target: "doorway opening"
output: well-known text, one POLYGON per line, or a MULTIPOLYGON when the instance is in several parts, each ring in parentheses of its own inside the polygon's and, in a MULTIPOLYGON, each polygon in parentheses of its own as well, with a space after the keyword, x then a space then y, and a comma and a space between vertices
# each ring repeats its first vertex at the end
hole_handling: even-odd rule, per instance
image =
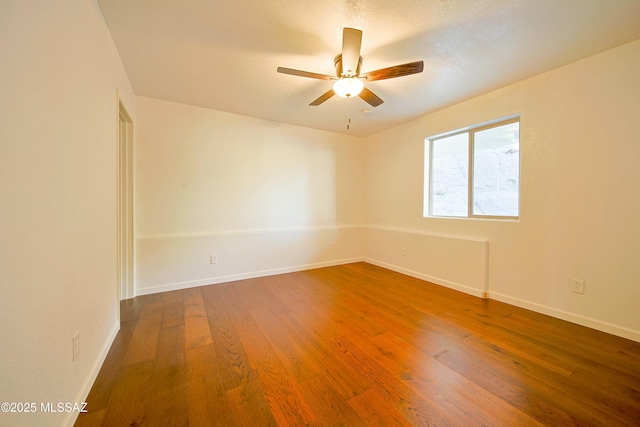
POLYGON ((133 269, 134 255, 133 232, 133 122, 122 102, 119 99, 118 112, 117 171, 117 236, 118 308, 121 300, 134 298, 134 276, 133 269))

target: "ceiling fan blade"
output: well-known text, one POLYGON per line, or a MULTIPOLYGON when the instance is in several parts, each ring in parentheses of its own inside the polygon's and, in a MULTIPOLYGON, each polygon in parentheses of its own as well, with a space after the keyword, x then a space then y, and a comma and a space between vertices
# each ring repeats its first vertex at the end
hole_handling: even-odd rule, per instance
POLYGON ((318 106, 324 102, 332 97, 336 93, 331 89, 325 93, 308 105, 313 106, 318 106))
POLYGON ((376 95, 371 91, 365 87, 362 90, 358 96, 363 99, 363 100, 369 104, 374 107, 381 105, 384 101, 376 95))
POLYGON ((343 74, 351 76, 357 75, 360 55, 362 36, 362 32, 363 31, 351 28, 343 28, 343 35, 342 58, 342 66, 343 74))
POLYGON ((300 70, 293 69, 282 67, 278 67, 276 72, 280 73, 310 78, 326 80, 335 80, 336 78, 331 76, 322 74, 309 72, 300 70))
POLYGON ((413 62, 377 70, 362 74, 360 77, 365 77, 369 81, 388 79, 419 73, 423 71, 424 65, 423 61, 413 62))

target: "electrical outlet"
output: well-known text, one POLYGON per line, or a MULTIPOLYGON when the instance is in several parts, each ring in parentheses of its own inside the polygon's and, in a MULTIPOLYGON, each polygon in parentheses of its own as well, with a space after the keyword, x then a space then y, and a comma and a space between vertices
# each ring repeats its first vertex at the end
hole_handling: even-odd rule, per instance
POLYGON ((333 251, 337 250, 337 243, 335 240, 332 244, 332 250, 335 250, 333 251))
POLYGON ((571 279, 571 290, 573 293, 584 294, 585 292, 585 281, 581 279, 577 279, 573 278, 575 279, 571 279))
POLYGON ((217 264, 218 262, 218 256, 216 255, 210 255, 210 264, 217 264))
POLYGON ((402 256, 405 257, 407 256, 407 249, 408 248, 404 247, 402 249, 402 256))
POLYGON ((75 361, 78 359, 80 350, 79 345, 79 332, 75 332, 77 333, 72 337, 72 360, 75 361))

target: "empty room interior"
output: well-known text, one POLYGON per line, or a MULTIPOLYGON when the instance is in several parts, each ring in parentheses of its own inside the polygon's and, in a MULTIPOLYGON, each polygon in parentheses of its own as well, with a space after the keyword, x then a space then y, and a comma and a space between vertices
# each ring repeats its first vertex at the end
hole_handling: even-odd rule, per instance
POLYGON ((19 1, 0 2, 0 144, 0 266, 0 425, 25 426, 213 425, 230 426, 369 425, 482 426, 628 426, 640 424, 640 0, 562 0, 551 2, 500 0, 319 1, 313 2, 196 0, 185 2, 103 0, 19 1))

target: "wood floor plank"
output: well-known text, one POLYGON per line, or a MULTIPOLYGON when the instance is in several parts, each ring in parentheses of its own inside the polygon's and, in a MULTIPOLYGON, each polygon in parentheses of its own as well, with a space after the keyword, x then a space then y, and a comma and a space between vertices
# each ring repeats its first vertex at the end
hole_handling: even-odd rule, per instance
POLYGON ((125 322, 133 320, 137 321, 138 318, 142 309, 145 304, 145 300, 142 296, 137 298, 128 299, 120 302, 120 318, 121 322, 125 322))
POLYGON ((286 304, 288 308, 287 310, 294 314, 299 321, 310 331, 311 331, 321 340, 326 340, 337 337, 343 333, 336 328, 336 324, 328 324, 323 317, 319 315, 310 307, 304 304, 304 302, 294 299, 287 299, 286 304))
MULTIPOLYGON (((374 321, 359 313, 357 300, 344 301, 344 296, 338 291, 328 292, 326 284, 306 272, 280 276, 288 280, 281 279, 276 282, 274 293, 278 295, 281 300, 290 304, 290 308, 302 307, 302 312, 312 308, 314 314, 322 319, 319 323, 331 330, 331 323, 341 328, 343 324, 350 323, 345 327, 360 328, 368 334, 374 336, 386 330, 374 321), (321 293, 318 289, 322 289, 321 293)), ((345 331, 336 330, 336 334, 340 334, 345 331)))
POLYGON ((297 318, 295 314, 291 313, 281 313, 278 317, 282 325, 295 340, 307 349, 312 356, 317 362, 323 374, 335 389, 345 400, 355 396, 371 388, 371 383, 369 379, 360 375, 353 366, 341 359, 335 357, 330 347, 324 340, 318 339, 318 337, 314 332, 310 330, 297 318))
POLYGON ((202 296, 198 289, 198 293, 188 297, 184 301, 184 313, 185 335, 185 345, 186 349, 212 344, 212 338, 209 323, 202 296))
POLYGON ((189 427, 187 392, 188 385, 184 384, 170 389, 164 388, 159 392, 149 394, 145 396, 145 416, 144 420, 146 425, 162 425, 180 427, 189 427))
POLYGON ((582 403, 592 402, 583 412, 592 413, 589 418, 596 419, 617 418, 620 422, 624 423, 626 419, 640 419, 640 412, 638 412, 638 404, 633 403, 638 396, 637 392, 624 393, 628 388, 605 378, 600 377, 579 368, 570 375, 571 381, 567 381, 563 375, 549 369, 545 366, 533 362, 507 350, 481 340, 475 337, 471 337, 463 343, 468 347, 464 351, 468 353, 475 351, 489 357, 486 365, 495 367, 494 371, 499 371, 502 375, 514 377, 527 376, 532 380, 526 382, 531 388, 544 391, 543 395, 575 396, 570 400, 573 402, 583 400, 585 395, 589 398, 582 403), (588 395, 584 391, 589 391, 588 395), (605 392, 606 387, 609 391, 605 392))
MULTIPOLYGON (((153 367, 153 361, 148 361, 137 364, 123 367, 114 385, 104 417, 102 421, 102 426, 116 426, 120 425, 129 426, 143 425, 145 419, 144 396, 150 388, 148 384, 153 367)), ((87 404, 91 412, 91 403, 88 399, 87 404)))
POLYGON ((602 406, 606 407, 608 413, 612 413, 622 420, 629 419, 634 419, 640 421, 640 390, 636 390, 616 382, 608 378, 596 375, 581 368, 577 368, 571 375, 572 383, 578 387, 582 393, 586 393, 598 402, 598 406, 602 406))
POLYGON ((424 366, 434 366, 433 359, 429 356, 390 333, 386 333, 376 337, 369 341, 354 334, 347 336, 348 340, 365 353, 384 369, 403 381, 406 389, 416 390, 423 400, 445 411, 449 418, 456 416, 455 423, 459 425, 471 425, 477 421, 481 425, 490 425, 489 417, 479 408, 453 391, 434 381, 421 382, 419 387, 414 387, 417 383, 408 380, 407 370, 412 368, 419 369, 424 366))
POLYGON ((325 375, 319 375, 308 380, 300 385, 301 391, 305 399, 309 404, 321 425, 326 426, 354 426, 367 425, 369 420, 364 419, 359 416, 348 403, 335 389, 325 375))
POLYGON ((126 365, 131 365, 155 359, 157 346, 158 337, 162 320, 163 302, 159 301, 145 304, 141 312, 133 331, 133 335, 130 341, 124 363, 126 365))
POLYGON ((372 390, 374 390, 409 423, 415 425, 455 425, 455 417, 444 413, 434 404, 423 399, 417 392, 400 381, 397 377, 383 369, 345 337, 340 337, 329 342, 336 355, 347 361, 364 376, 370 379, 373 384, 372 390))
POLYGON ((566 395, 554 387, 534 378, 529 378, 525 381, 518 381, 517 374, 513 372, 507 367, 494 362, 483 355, 469 352, 465 353, 453 351, 447 351, 437 356, 437 360, 466 378, 501 398, 520 410, 525 411, 540 422, 547 425, 564 425, 609 426, 624 425, 609 418, 603 419, 604 415, 592 405, 585 406, 576 401, 574 397, 566 395))
POLYGON ((409 317, 403 314, 401 310, 395 309, 391 309, 375 299, 367 299, 364 293, 360 296, 356 298, 360 300, 359 304, 354 306, 359 308, 358 313, 368 317, 375 318, 377 323, 383 327, 385 331, 393 331, 395 335, 407 340, 417 343, 417 347, 427 354, 436 354, 450 346, 452 342, 466 338, 467 334, 456 330, 449 326, 445 329, 438 329, 431 326, 428 321, 420 322, 411 321, 409 317))
POLYGON ((261 383, 265 398, 278 425, 300 426, 305 425, 319 425, 313 412, 304 399, 293 379, 286 371, 266 338, 255 323, 244 323, 238 326, 238 332, 247 349, 252 364, 258 372, 258 379, 261 383))
POLYGON ((303 344, 297 342, 289 335, 287 330, 280 322, 265 306, 261 308, 251 310, 252 315, 258 325, 271 344, 278 356, 280 361, 291 376, 299 384, 313 377, 318 376, 321 370, 317 362, 309 353, 308 349, 304 348, 303 344))
POLYGON ((255 299, 261 302, 262 305, 268 305, 273 312, 285 312, 289 311, 288 307, 274 294, 269 289, 265 282, 268 282, 268 280, 264 278, 257 280, 253 284, 249 289, 251 293, 253 293, 255 299))
MULTIPOLYGON (((420 310, 436 314, 436 318, 429 316, 429 324, 434 326, 439 332, 455 330, 447 320, 463 324, 468 328, 468 334, 472 333, 480 336, 485 340, 499 343, 526 358, 536 359, 536 363, 544 365, 565 375, 569 375, 575 370, 579 363, 580 357, 573 357, 570 353, 558 351, 556 347, 551 346, 549 340, 535 340, 536 335, 530 335, 517 330, 510 330, 504 327, 504 319, 512 315, 514 307, 495 301, 486 301, 466 295, 457 298, 459 311, 450 309, 457 306, 445 302, 442 298, 446 297, 446 293, 455 294, 456 291, 445 289, 438 291, 436 295, 429 294, 432 301, 440 301, 435 311, 430 308, 426 311, 425 307, 432 307, 432 305, 419 303, 420 310), (493 317, 484 309, 489 305, 493 306, 491 313, 497 308, 500 315, 495 324, 488 322, 493 317), (478 310, 472 310, 475 306, 478 310), (466 302, 471 303, 468 307, 466 302), (509 315, 503 316, 504 312, 509 315)), ((410 295, 421 295, 427 290, 420 288, 415 290, 411 287, 407 287, 402 291, 398 291, 399 287, 395 287, 388 292, 404 294, 400 301, 415 301, 417 298, 409 299, 410 295)), ((517 309, 519 313, 529 314, 527 310, 517 309)))
POLYGON ((329 324, 333 323, 337 326, 337 330, 342 334, 354 331, 361 331, 369 336, 375 336, 387 331, 387 329, 368 319, 366 315, 362 314, 356 303, 350 304, 348 310, 345 305, 339 304, 331 305, 328 303, 317 304, 310 307, 315 313, 329 324))
POLYGON ((186 365, 189 384, 187 395, 189 407, 188 417, 190 424, 197 425, 227 426, 232 425, 231 410, 225 397, 226 392, 238 386, 225 361, 220 359, 214 348, 213 344, 193 348, 186 350, 186 365))
POLYGON ((383 368, 391 373, 398 374, 416 363, 419 365, 425 362, 427 355, 417 349, 415 354, 411 354, 402 346, 397 345, 397 341, 402 341, 389 331, 384 333, 373 338, 369 338, 356 333, 349 333, 346 337, 383 368))
POLYGON ((224 363, 233 377, 236 386, 247 384, 255 379, 255 373, 251 368, 244 350, 236 331, 227 312, 223 302, 217 298, 218 295, 214 287, 208 287, 203 290, 203 298, 215 350, 219 356, 218 360, 224 363))
MULTIPOLYGON (((431 393, 440 393, 441 388, 447 388, 474 406, 478 413, 477 420, 483 420, 483 425, 496 426, 541 427, 543 424, 529 416, 525 412, 518 409, 481 387, 470 381, 443 365, 426 365, 416 366, 401 373, 400 377, 426 398, 430 398, 428 393, 436 387, 436 391, 431 393)), ((447 399, 446 395, 442 397, 447 399)))
MULTIPOLYGON (((403 333, 414 337, 416 333, 422 333, 424 339, 419 340, 424 351, 428 354, 435 354, 447 347, 450 342, 466 338, 470 333, 466 325, 462 327, 445 319, 427 313, 423 310, 416 310, 410 305, 410 301, 415 300, 417 292, 421 289, 412 287, 407 291, 407 295, 400 297, 392 297, 390 293, 398 287, 389 288, 378 287, 367 282, 363 284, 355 283, 351 285, 353 278, 342 280, 348 285, 343 292, 349 293, 352 298, 361 302, 357 307, 388 330, 394 330, 398 334, 403 333)), ((428 295, 421 302, 423 306, 431 306, 431 299, 428 295)), ((454 305, 448 302, 445 306, 449 307, 454 305)), ((462 294, 451 291, 458 297, 462 294)), ((336 285, 329 281, 329 286, 336 285)))
POLYGON ((250 313, 246 306, 242 302, 242 296, 239 291, 237 286, 234 282, 229 284, 223 284, 213 287, 212 290, 218 299, 223 302, 226 308, 226 311, 231 321, 235 324, 239 324, 253 321, 250 313))
POLYGON ((271 280, 265 282, 265 286, 275 295, 279 296, 283 294, 287 295, 296 300, 308 305, 318 304, 326 300, 330 296, 325 292, 318 292, 315 288, 315 283, 309 280, 307 276, 295 273, 286 275, 282 275, 275 277, 271 280))
POLYGON ((454 404, 455 408, 449 408, 448 412, 453 412, 462 409, 475 414, 474 417, 483 425, 533 425, 540 424, 489 394, 478 389, 472 394, 466 393, 466 389, 474 385, 460 377, 454 372, 437 363, 432 363, 433 359, 405 341, 390 333, 386 333, 373 338, 369 341, 353 334, 348 337, 353 343, 365 352, 389 372, 398 374, 402 380, 412 385, 425 400, 437 399, 438 405, 446 408, 454 404), (495 405, 494 410, 485 412, 484 408, 489 404, 495 405), (452 377, 456 377, 455 387, 449 387, 452 377), (459 382, 464 382, 464 386, 460 387, 459 382), (441 378, 446 381, 440 383, 441 378))
POLYGON ((233 418, 233 422, 228 425, 257 427, 260 426, 269 427, 278 425, 272 413, 260 384, 257 380, 228 391, 225 396, 230 408, 229 412, 233 418))
POLYGON ((184 292, 181 290, 164 293, 162 318, 161 327, 165 328, 183 324, 184 322, 184 292))
POLYGON ((148 383, 149 391, 144 394, 145 402, 145 415, 147 420, 161 420, 166 419, 169 424, 178 425, 183 424, 182 421, 187 420, 187 409, 188 405, 183 388, 188 384, 188 376, 186 366, 186 357, 184 331, 184 326, 179 324, 171 327, 161 328, 158 337, 158 355, 154 360, 152 371, 148 383))
POLYGON ((517 333, 510 332, 501 326, 488 325, 481 331, 476 332, 474 336, 486 342, 500 347, 533 362, 537 365, 541 366, 565 376, 569 376, 578 366, 575 358, 571 357, 570 353, 560 351, 547 343, 537 341, 530 337, 517 333))
MULTIPOLYGON (((349 405, 357 412, 361 419, 366 420, 366 424, 371 426, 390 427, 394 426, 403 427, 409 427, 413 425, 408 421, 389 404, 373 390, 369 390, 349 400, 349 405)), ((430 424, 423 424, 427 426, 430 424)))
MULTIPOLYGON (((193 378, 192 375, 189 375, 189 386, 187 390, 187 398, 189 403, 188 410, 188 419, 190 426, 197 426, 220 425, 215 422, 211 422, 210 419, 214 417, 215 411, 210 415, 208 410, 207 399, 213 400, 219 403, 221 400, 219 395, 205 393, 206 388, 204 382, 193 378)), ((191 359, 191 350, 187 350, 187 360, 191 359)), ((219 412, 222 413, 227 413, 226 408, 219 412)), ((188 361, 187 363, 189 367, 194 363, 188 361)))
POLYGON ((640 344, 493 300, 484 300, 366 263, 355 263, 137 297, 121 303, 121 328, 87 398, 89 413, 80 415, 75 425, 116 426, 122 425, 257 426, 341 425, 348 426, 392 425, 483 426, 640 426, 640 344))
POLYGON ((546 342, 559 349, 565 347, 567 342, 571 342, 570 352, 575 355, 577 365, 587 368, 596 364, 617 370, 623 373, 637 377, 640 373, 640 356, 632 353, 633 341, 607 334, 598 333, 598 346, 593 345, 594 338, 588 335, 594 332, 585 327, 574 325, 570 328, 564 328, 560 325, 543 323, 523 316, 519 314, 511 314, 504 317, 501 323, 504 327, 516 330, 520 333, 533 338, 541 342, 546 342))
POLYGON ((244 306, 245 309, 249 310, 262 307, 266 305, 265 303, 260 301, 252 290, 255 287, 263 286, 264 282, 259 279, 249 279, 233 282, 233 287, 235 288, 240 299, 240 303, 244 306))

